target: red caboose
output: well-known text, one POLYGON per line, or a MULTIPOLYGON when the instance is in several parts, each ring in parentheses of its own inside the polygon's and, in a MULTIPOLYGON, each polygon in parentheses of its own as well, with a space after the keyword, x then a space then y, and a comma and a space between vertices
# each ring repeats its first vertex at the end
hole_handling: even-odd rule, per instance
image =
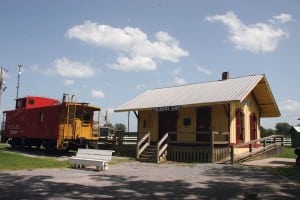
POLYGON ((62 102, 56 99, 33 96, 28 96, 24 98, 20 98, 16 100, 16 110, 3 111, 4 137, 12 146, 34 146, 38 147, 43 146, 49 149, 59 149, 57 150, 76 148, 79 146, 97 144, 99 137, 99 132, 98 128, 99 122, 99 116, 100 108, 98 107, 91 106, 87 103, 73 102, 73 95, 71 99, 65 94, 62 102), (93 119, 97 117, 95 122, 93 119), (97 111, 98 116, 95 115, 97 111))

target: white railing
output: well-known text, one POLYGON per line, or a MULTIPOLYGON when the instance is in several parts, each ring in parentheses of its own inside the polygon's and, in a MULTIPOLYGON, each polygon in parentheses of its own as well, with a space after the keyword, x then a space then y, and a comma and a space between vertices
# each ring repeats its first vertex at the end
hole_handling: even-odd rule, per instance
POLYGON ((123 144, 126 145, 133 145, 137 143, 137 136, 130 136, 127 135, 123 136, 123 144))
POLYGON ((165 151, 167 150, 168 144, 167 140, 169 136, 167 132, 159 141, 157 144, 157 154, 156 161, 159 162, 160 160, 160 158, 165 151))
MULTIPOLYGON (((292 141, 291 138, 283 138, 284 142, 284 146, 291 146, 292 145, 292 141)), ((269 138, 265 140, 270 143, 271 142, 273 142, 273 139, 272 138, 269 138)), ((280 142, 281 140, 281 138, 276 138, 276 142, 280 142)))
POLYGON ((139 140, 138 141, 136 148, 136 158, 138 159, 143 151, 150 145, 150 132, 148 132, 139 140))

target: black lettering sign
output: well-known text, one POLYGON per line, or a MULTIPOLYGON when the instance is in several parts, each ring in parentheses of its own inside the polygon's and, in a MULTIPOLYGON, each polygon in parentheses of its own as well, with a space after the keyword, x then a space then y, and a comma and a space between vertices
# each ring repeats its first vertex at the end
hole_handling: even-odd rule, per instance
POLYGON ((171 111, 175 111, 180 110, 182 106, 181 105, 177 105, 175 106, 171 106, 157 107, 153 107, 152 110, 156 112, 162 112, 171 111))

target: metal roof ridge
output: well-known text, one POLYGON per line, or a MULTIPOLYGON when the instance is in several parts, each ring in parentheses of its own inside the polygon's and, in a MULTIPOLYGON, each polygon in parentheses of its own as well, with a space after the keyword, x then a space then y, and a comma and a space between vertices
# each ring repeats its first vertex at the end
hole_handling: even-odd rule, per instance
POLYGON ((196 85, 210 83, 215 83, 225 81, 237 79, 250 77, 257 76, 264 76, 265 78, 265 74, 255 74, 251 75, 248 75, 236 77, 225 79, 227 80, 215 80, 200 82, 189 83, 181 85, 168 86, 162 87, 146 90, 145 89, 145 93, 147 91, 151 91, 165 89, 170 88, 185 87, 193 85, 196 85))

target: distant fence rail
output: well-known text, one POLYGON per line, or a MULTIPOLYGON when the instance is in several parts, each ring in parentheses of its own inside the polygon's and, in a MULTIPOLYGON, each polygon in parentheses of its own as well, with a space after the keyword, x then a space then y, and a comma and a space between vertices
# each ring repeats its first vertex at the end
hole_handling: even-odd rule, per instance
MULTIPOLYGON (((284 146, 292 146, 292 142, 291 138, 283 138, 284 141, 283 142, 284 146)), ((266 142, 270 143, 274 141, 274 139, 272 138, 268 138, 267 137, 266 142)), ((281 138, 278 138, 277 136, 276 141, 277 142, 281 142, 281 138)))

